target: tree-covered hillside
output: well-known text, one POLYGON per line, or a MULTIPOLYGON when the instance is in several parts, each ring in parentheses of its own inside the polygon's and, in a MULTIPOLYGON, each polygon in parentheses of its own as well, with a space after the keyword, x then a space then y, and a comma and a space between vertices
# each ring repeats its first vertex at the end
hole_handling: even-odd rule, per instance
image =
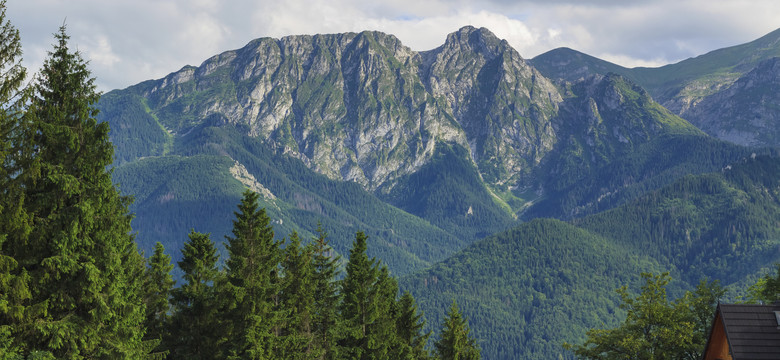
POLYGON ((260 140, 244 135, 229 127, 204 127, 194 130, 175 145, 175 153, 164 157, 150 157, 122 165, 114 169, 114 178, 125 194, 136 194, 136 201, 131 209, 137 214, 134 226, 143 249, 150 251, 155 242, 160 241, 170 249, 178 251, 186 238, 182 234, 191 229, 213 233, 215 241, 221 242, 221 236, 227 234, 231 224, 228 216, 244 188, 253 186, 267 190, 261 201, 276 221, 274 226, 279 235, 295 230, 306 236, 312 235, 318 222, 334 236, 333 248, 342 255, 349 247, 347 240, 355 231, 365 231, 372 239, 371 254, 380 258, 399 274, 421 268, 443 258, 465 244, 465 239, 379 200, 356 184, 334 181, 313 172, 296 159, 271 151, 260 140), (243 169, 247 174, 245 178, 230 174, 243 169))
POLYGON ((623 316, 617 308, 619 299, 613 290, 624 284, 636 286, 641 271, 658 271, 663 268, 653 259, 636 253, 603 237, 557 220, 539 219, 487 238, 470 246, 452 257, 426 270, 401 279, 401 288, 409 290, 417 299, 429 322, 438 323, 443 316, 442 305, 457 299, 463 312, 469 319, 469 323, 486 359, 552 359, 560 356, 572 358, 561 346, 564 341, 577 342, 583 340, 586 329, 604 324, 612 326, 623 316))
POLYGON ((442 314, 442 305, 457 298, 483 348, 484 358, 495 359, 572 357, 561 346, 563 342, 581 343, 586 329, 612 327, 625 316, 618 308, 618 298, 614 290, 625 284, 632 291, 638 288, 637 280, 640 273, 669 271, 677 281, 669 288, 673 298, 681 295, 683 290, 692 290, 701 279, 718 280, 740 292, 747 278, 754 279, 780 259, 776 249, 780 246, 780 182, 780 159, 766 156, 749 156, 716 172, 687 176, 611 210, 563 223, 556 220, 536 219, 478 242, 429 269, 402 278, 401 286, 414 294, 428 318, 435 322, 442 314))

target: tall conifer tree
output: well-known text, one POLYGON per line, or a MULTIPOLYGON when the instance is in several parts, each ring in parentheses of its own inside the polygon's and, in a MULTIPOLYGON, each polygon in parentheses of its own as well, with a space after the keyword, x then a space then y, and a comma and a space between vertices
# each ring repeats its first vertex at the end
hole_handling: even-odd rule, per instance
MULTIPOLYGON (((146 308, 145 326, 147 330, 145 339, 158 340, 163 339, 169 318, 171 291, 175 283, 171 274, 173 267, 170 256, 164 253, 164 246, 157 241, 153 255, 147 261, 147 267, 144 279, 144 300, 146 308)), ((164 346, 155 350, 158 352, 165 351, 164 346)))
POLYGON ((236 218, 233 222, 232 236, 226 236, 229 258, 226 263, 227 269, 226 299, 233 301, 230 312, 227 316, 231 328, 232 345, 229 356, 242 359, 267 359, 273 357, 276 340, 280 334, 279 293, 280 288, 279 269, 282 253, 278 242, 274 240, 274 234, 268 217, 264 209, 258 209, 258 194, 248 190, 244 194, 235 214, 236 218))
POLYGON ((336 359, 336 342, 338 334, 338 317, 337 309, 339 302, 339 294, 336 279, 340 257, 333 255, 333 250, 328 244, 327 234, 319 223, 316 231, 317 237, 313 243, 313 258, 314 272, 313 277, 314 301, 312 325, 315 339, 316 347, 321 350, 319 359, 328 360, 336 359))
POLYGON ((220 358, 220 350, 224 335, 216 329, 221 329, 219 320, 218 307, 215 290, 215 284, 220 282, 220 274, 216 265, 219 257, 216 251, 215 245, 208 234, 191 231, 189 235, 189 239, 182 250, 182 260, 178 262, 179 267, 183 272, 184 284, 172 291, 172 303, 174 312, 171 319, 168 336, 163 343, 166 348, 171 350, 171 359, 213 359, 220 358))
POLYGON ((389 359, 393 357, 393 346, 396 342, 394 314, 395 310, 395 300, 397 292, 397 284, 394 279, 390 277, 387 268, 382 266, 373 258, 369 259, 366 253, 367 247, 367 236, 362 232, 358 232, 350 252, 350 257, 346 267, 346 275, 342 282, 342 294, 343 298, 340 308, 340 313, 342 322, 339 343, 339 357, 351 359, 389 359))
POLYGON ((285 248, 282 266, 284 272, 283 285, 281 293, 281 303, 284 314, 284 322, 282 329, 280 351, 277 358, 290 359, 317 359, 320 351, 314 347, 312 324, 312 318, 314 303, 314 289, 313 285, 314 269, 312 258, 313 254, 313 246, 302 247, 300 238, 294 231, 290 236, 285 248))
POLYGON ((470 330, 467 323, 460 313, 456 303, 454 301, 448 312, 443 325, 439 340, 434 343, 440 360, 478 360, 481 358, 480 351, 475 339, 469 334, 470 330))
POLYGON ((25 131, 24 104, 30 92, 24 86, 26 71, 21 65, 22 50, 19 32, 6 18, 6 1, 0 1, 0 230, 0 358, 11 358, 20 354, 20 340, 14 341, 14 333, 18 333, 16 326, 24 319, 26 300, 30 298, 29 276, 24 268, 18 263, 14 249, 30 229, 30 222, 24 208, 24 191, 20 184, 20 176, 15 176, 23 162, 19 157, 20 153, 30 155, 31 151, 22 152, 23 147, 29 144, 32 136, 30 131, 25 131))
POLYGON ((141 295, 143 259, 138 253, 130 229, 129 199, 120 196, 114 187, 107 166, 111 164, 114 149, 108 139, 108 124, 96 122, 97 111, 94 106, 99 97, 87 65, 78 52, 70 51, 66 31, 63 25, 55 36, 57 42, 43 65, 25 120, 31 131, 20 130, 17 134, 35 134, 27 145, 16 154, 22 154, 15 174, 24 189, 22 211, 30 226, 25 231, 15 231, 12 238, 7 238, 4 248, 22 269, 18 272, 29 279, 30 293, 20 306, 27 307, 24 318, 18 319, 14 332, 23 340, 25 349, 49 351, 59 358, 107 357, 116 358, 139 358, 145 350, 142 341, 144 308, 141 295))
POLYGON ((399 341, 399 359, 420 360, 431 359, 429 351, 425 347, 431 332, 423 333, 423 329, 425 325, 425 321, 422 314, 418 312, 413 296, 408 292, 404 292, 397 304, 398 312, 396 318, 397 330, 397 334, 399 341))

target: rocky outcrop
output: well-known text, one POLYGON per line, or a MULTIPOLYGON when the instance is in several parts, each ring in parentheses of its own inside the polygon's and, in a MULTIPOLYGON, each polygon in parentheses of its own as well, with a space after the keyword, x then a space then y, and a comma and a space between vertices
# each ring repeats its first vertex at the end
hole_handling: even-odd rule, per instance
POLYGON ((761 63, 748 73, 742 76, 731 85, 705 98, 681 115, 704 131, 716 137, 742 145, 755 146, 780 146, 780 57, 775 57, 761 63))
MULTIPOLYGON (((137 101, 151 132, 164 130, 169 143, 186 142, 193 130, 204 127, 228 125, 262 141, 277 151, 299 159, 310 168, 333 179, 356 182, 370 191, 388 195, 399 180, 430 162, 440 143, 456 143, 469 151, 467 155, 484 181, 499 192, 517 188, 540 189, 541 164, 559 148, 570 148, 573 142, 592 150, 570 152, 595 158, 584 163, 599 164, 670 127, 671 122, 685 122, 663 111, 646 92, 619 76, 595 77, 567 85, 568 95, 562 95, 556 86, 526 61, 505 41, 483 28, 465 27, 449 35, 443 45, 431 51, 415 53, 392 35, 374 32, 255 39, 243 48, 214 56, 197 67, 188 66, 159 80, 153 80, 106 95, 117 105, 137 101)), ((104 118, 121 128, 131 117, 104 118)), ((137 140, 113 139, 118 148, 137 140)), ((135 146, 135 151, 144 157, 143 146, 135 146)))
POLYGON ((557 140, 551 122, 557 111, 562 98, 555 86, 525 61, 505 40, 501 40, 484 28, 465 27, 449 35, 444 45, 422 55, 425 59, 423 71, 427 89, 446 106, 447 112, 451 114, 465 132, 472 157, 486 181, 495 185, 514 183, 530 172, 552 148, 557 140))
POLYGON ((550 123, 562 99, 555 87, 534 69, 513 49, 486 29, 465 27, 449 36, 444 45, 432 51, 417 53, 402 44, 395 36, 374 32, 256 39, 243 48, 212 57, 198 67, 189 66, 160 80, 147 82, 123 91, 136 93, 148 107, 150 114, 175 136, 184 136, 196 126, 230 124, 244 129, 249 135, 263 139, 275 149, 300 159, 312 169, 331 178, 356 182, 370 190, 388 191, 399 177, 412 173, 429 161, 438 142, 456 143, 470 149, 470 155, 485 179, 495 185, 513 183, 527 174, 551 149, 557 138, 550 123))

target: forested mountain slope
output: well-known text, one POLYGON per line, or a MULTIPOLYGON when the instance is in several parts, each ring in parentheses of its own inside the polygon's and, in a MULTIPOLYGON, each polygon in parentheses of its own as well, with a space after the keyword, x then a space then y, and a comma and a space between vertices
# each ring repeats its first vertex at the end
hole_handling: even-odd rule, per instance
POLYGON ((573 358, 561 346, 563 342, 576 343, 582 341, 586 329, 611 327, 624 316, 618 307, 619 299, 614 290, 623 285, 636 289, 639 273, 669 271, 676 280, 672 287, 672 296, 684 289, 692 289, 701 279, 720 280, 723 285, 734 285, 747 277, 765 270, 780 259, 777 249, 780 243, 780 159, 758 156, 746 158, 717 172, 689 176, 609 211, 574 220, 568 223, 549 219, 536 219, 480 241, 428 269, 402 278, 401 288, 409 289, 418 300, 427 317, 435 322, 443 316, 441 306, 457 298, 481 344, 485 359, 538 359, 573 358))
MULTIPOLYGON (((652 174, 630 174, 639 180, 598 184, 589 196, 572 195, 568 188, 586 182, 605 167, 664 137, 704 136, 695 127, 656 104, 644 90, 620 76, 593 76, 559 90, 506 43, 485 29, 465 27, 448 36, 442 47, 417 54, 390 35, 373 32, 257 39, 241 49, 216 55, 198 67, 188 66, 168 76, 104 94, 99 104, 101 120, 110 123, 116 151, 115 179, 127 194, 138 196, 134 208, 139 241, 147 251, 159 240, 175 252, 190 228, 212 233, 220 240, 230 226, 228 218, 211 216, 235 203, 243 185, 264 193, 264 203, 278 220, 278 237, 295 229, 308 236, 320 221, 335 237, 337 250, 344 251, 354 230, 364 229, 378 245, 370 248, 394 270, 405 273, 431 264, 473 241, 511 226, 536 202, 554 203, 528 213, 568 219, 597 199, 631 186, 637 194, 661 185, 646 181, 652 174)), ((732 158, 724 156, 704 164, 699 172, 721 167, 732 158)), ((664 173, 680 177, 692 166, 682 165, 685 171, 664 173)), ((619 204, 624 197, 613 197, 609 207, 619 204)), ((663 166, 674 167, 682 162, 675 160, 663 166)))

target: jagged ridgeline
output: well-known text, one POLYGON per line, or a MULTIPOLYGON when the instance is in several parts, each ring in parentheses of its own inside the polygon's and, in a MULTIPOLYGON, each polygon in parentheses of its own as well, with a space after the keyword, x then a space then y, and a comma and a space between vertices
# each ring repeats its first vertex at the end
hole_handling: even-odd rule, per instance
POLYGON ((198 67, 188 66, 166 77, 105 94, 100 103, 101 119, 111 124, 116 153, 115 178, 126 193, 137 193, 136 224, 141 242, 150 244, 157 240, 175 244, 184 240, 176 230, 206 225, 207 229, 221 234, 230 226, 228 219, 200 219, 237 201, 241 182, 267 190, 265 200, 270 212, 280 218, 279 231, 298 229, 305 232, 320 219, 331 232, 346 235, 363 228, 380 245, 371 247, 395 270, 419 268, 445 256, 469 242, 511 225, 518 203, 509 188, 528 179, 533 169, 553 147, 556 138, 551 123, 561 97, 554 86, 531 67, 506 43, 484 29, 466 28, 450 35, 443 47, 420 53, 409 50, 393 36, 375 32, 257 39, 243 48, 215 56, 198 67), (396 191, 396 185, 423 181, 443 192, 479 194, 468 198, 428 201, 423 206, 409 201, 407 193, 396 191), (423 178, 415 173, 433 167, 451 167, 459 173, 458 181, 433 175, 423 178), (193 170, 190 177, 160 168, 183 167, 193 170), (226 176, 233 167, 245 171, 247 176, 226 176), (196 181, 209 183, 210 189, 194 190, 205 185, 187 185, 196 181), (406 212, 378 201, 378 197, 406 212), (451 162, 435 161, 443 156, 451 162))
POLYGON ((676 63, 654 68, 627 68, 566 48, 555 49, 536 57, 529 62, 550 79, 572 81, 595 74, 617 73, 628 78, 645 88, 661 104, 674 113, 681 116, 712 136, 742 145, 753 146, 779 146, 780 142, 777 131, 780 120, 777 107, 780 84, 780 68, 777 64, 780 56, 780 28, 751 42, 720 49, 676 63))
POLYGON ((412 290, 431 323, 439 323, 453 298, 457 298, 481 343, 485 359, 570 357, 559 347, 563 341, 580 342, 587 328, 617 323, 621 315, 614 289, 621 285, 635 285, 641 271, 670 270, 683 290, 704 275, 737 284, 772 262, 777 237, 777 161, 761 156, 773 151, 750 149, 714 138, 684 119, 688 114, 708 118, 715 107, 750 99, 764 110, 773 100, 778 63, 756 57, 771 56, 772 42, 763 41, 657 70, 627 69, 568 50, 526 61, 514 49, 485 29, 465 27, 449 35, 443 45, 430 51, 414 52, 391 35, 372 32, 256 39, 239 50, 229 51, 164 77, 103 95, 99 104, 101 120, 110 122, 116 154, 113 176, 123 193, 135 195, 133 228, 142 247, 149 251, 157 240, 177 255, 191 227, 219 241, 232 228, 231 215, 245 187, 258 192, 279 239, 296 229, 304 239, 313 237, 318 221, 328 233, 337 253, 346 254, 354 234, 362 229, 369 237, 368 251, 403 278, 402 288, 412 290), (690 99, 691 89, 727 73, 730 82, 697 98, 686 111, 660 106, 690 99), (576 77, 560 73, 573 67, 576 77))
MULTIPOLYGON (((380 245, 371 247, 395 270, 408 271, 442 258, 470 241, 508 226, 513 220, 512 210, 490 187, 513 183, 528 173, 552 143, 526 140, 547 138, 551 133, 549 121, 560 98, 553 86, 523 62, 514 50, 485 30, 466 28, 450 36, 445 47, 419 54, 403 46, 395 37, 375 32, 259 39, 243 48, 218 55, 198 67, 187 67, 160 80, 150 81, 104 95, 100 103, 101 119, 110 123, 117 156, 115 178, 126 193, 138 193, 136 226, 142 243, 183 241, 181 229, 206 225, 206 229, 223 234, 230 224, 227 218, 200 220, 238 200, 240 182, 268 190, 264 199, 272 214, 278 215, 280 232, 297 228, 305 233, 319 219, 333 235, 349 234, 362 228, 380 245), (435 202, 440 209, 408 208, 411 213, 437 212, 436 218, 421 219, 377 200, 375 194, 392 203, 404 204, 403 196, 392 191, 396 184, 431 162, 435 155, 452 148, 467 173, 459 187, 487 196, 471 197, 474 202, 455 207, 448 202, 435 202), (446 224, 470 222, 471 226, 465 233, 441 228, 446 224), (193 169, 191 177, 162 170, 161 166, 193 169), (244 170, 247 176, 225 177, 233 167, 244 170), (189 186, 188 182, 210 183, 208 191, 192 191, 205 185, 189 186), (518 104, 508 114, 506 104, 518 104)), ((347 242, 337 245, 337 250, 346 250, 347 242)))
MULTIPOLYGON (((650 175, 642 170, 627 173, 622 182, 602 180, 584 190, 576 184, 588 184, 607 167, 665 136, 671 144, 684 137, 702 142, 706 135, 654 102, 647 92, 618 75, 592 76, 577 83, 556 87, 523 59, 514 49, 485 29, 466 27, 449 35, 442 46, 426 52, 413 52, 392 35, 373 32, 257 39, 242 48, 216 55, 198 67, 188 66, 159 80, 152 80, 104 95, 99 104, 101 120, 110 122, 116 151, 115 179, 126 194, 135 194, 136 231, 144 249, 159 240, 177 250, 189 228, 213 232, 217 240, 231 227, 228 215, 244 186, 264 194, 262 201, 276 221, 279 237, 295 229, 308 237, 319 220, 334 237, 337 251, 346 251, 351 233, 364 229, 374 243, 370 250, 399 274, 425 267, 477 239, 511 226, 523 212, 563 218, 612 206, 685 175, 688 165, 680 169, 681 158, 653 167, 650 175), (633 196, 614 196, 629 187, 633 196), (675 175, 658 181, 657 173, 675 175)), ((743 154, 727 154, 694 169, 698 172, 712 170, 743 154)))

